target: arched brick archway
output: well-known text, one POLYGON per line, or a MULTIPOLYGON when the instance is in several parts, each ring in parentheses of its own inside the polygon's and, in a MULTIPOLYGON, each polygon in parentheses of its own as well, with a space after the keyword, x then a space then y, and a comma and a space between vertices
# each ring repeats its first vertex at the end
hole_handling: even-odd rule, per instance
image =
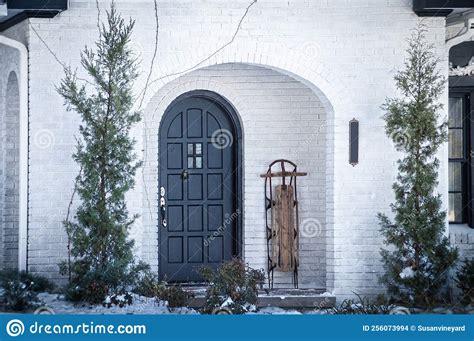
MULTIPOLYGON (((311 179, 308 188, 316 189, 312 184, 318 184, 316 190, 325 202, 316 215, 309 212, 315 208, 308 208, 303 218, 311 220, 315 215, 322 226, 321 234, 317 236, 310 236, 307 240, 309 246, 315 239, 313 251, 316 261, 306 259, 306 286, 330 288, 331 284, 326 274, 330 272, 333 244, 332 233, 326 233, 332 229, 333 199, 331 201, 334 171, 331 167, 333 155, 333 123, 334 108, 332 103, 321 89, 306 79, 289 71, 283 71, 279 67, 249 63, 229 63, 213 65, 190 72, 167 83, 158 90, 149 101, 144 114, 144 123, 143 149, 145 163, 143 168, 144 208, 142 216, 142 245, 148 245, 142 252, 149 263, 157 266, 156 253, 157 244, 151 246, 149 242, 157 239, 157 227, 158 212, 153 208, 158 199, 157 187, 158 151, 157 134, 162 115, 171 102, 181 95, 194 90, 207 90, 217 93, 228 101, 239 115, 243 132, 244 156, 243 161, 244 175, 244 256, 253 266, 263 266, 265 261, 264 249, 262 245, 255 246, 259 250, 253 250, 254 246, 245 238, 255 236, 259 238, 263 228, 260 224, 263 195, 260 191, 262 187, 255 172, 263 171, 265 164, 256 164, 254 159, 244 155, 252 152, 253 148, 260 143, 255 128, 254 120, 259 118, 251 114, 257 110, 242 89, 236 89, 235 84, 230 84, 225 80, 207 76, 206 72, 218 69, 227 65, 235 65, 239 67, 282 79, 282 86, 296 85, 299 91, 303 91, 308 99, 316 101, 318 107, 316 116, 322 120, 315 126, 305 122, 306 117, 301 119, 301 123, 295 126, 302 130, 298 148, 308 150, 308 162, 302 156, 303 167, 314 167, 310 170, 316 177, 311 179), (323 146, 321 152, 309 156, 314 144, 323 146), (248 229, 249 224, 255 225, 253 229, 248 229), (318 141, 321 137, 325 141, 318 141)), ((264 158, 278 158, 282 154, 276 150, 264 158)), ((322 77, 321 82, 328 83, 322 77)), ((274 91, 279 91, 276 84, 274 91)), ((252 93, 252 87, 247 90, 252 93)), ((253 89, 256 93, 259 89, 253 89)))
MULTIPOLYGON (((265 42, 261 42, 255 46, 251 46, 235 42, 210 59, 207 55, 196 55, 196 51, 193 50, 178 52, 174 59, 167 61, 165 66, 159 65, 154 69, 150 78, 152 80, 147 88, 143 103, 147 104, 154 98, 161 89, 175 80, 195 70, 214 65, 230 63, 240 63, 265 67, 282 73, 298 80, 313 90, 329 112, 333 113, 343 110, 347 101, 349 89, 338 77, 338 73, 322 62, 315 61, 314 56, 292 50, 284 45, 265 42)), ((144 90, 140 87, 139 91, 144 90)))

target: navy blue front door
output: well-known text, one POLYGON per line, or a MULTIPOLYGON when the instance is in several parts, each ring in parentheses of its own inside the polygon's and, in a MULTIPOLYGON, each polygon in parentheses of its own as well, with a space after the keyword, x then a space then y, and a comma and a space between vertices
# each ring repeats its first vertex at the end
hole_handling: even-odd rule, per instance
POLYGON ((240 173, 237 166, 235 128, 228 112, 222 105, 210 98, 191 96, 177 101, 169 107, 165 113, 161 124, 160 133, 159 167, 160 171, 160 212, 159 237, 160 277, 172 281, 198 281, 202 280, 199 270, 202 266, 216 267, 236 254, 236 235, 240 212, 237 207, 237 177, 240 173))

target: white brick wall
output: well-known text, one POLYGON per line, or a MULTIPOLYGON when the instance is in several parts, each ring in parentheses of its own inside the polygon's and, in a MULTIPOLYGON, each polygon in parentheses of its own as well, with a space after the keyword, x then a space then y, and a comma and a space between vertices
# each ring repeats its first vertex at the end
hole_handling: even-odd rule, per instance
MULTIPOLYGON (((455 246, 458 250, 459 254, 459 260, 458 264, 458 268, 466 258, 472 260, 474 259, 474 230, 463 224, 451 224, 450 227, 450 239, 451 245, 455 246)), ((453 293, 458 296, 462 293, 457 287, 456 283, 452 279, 451 284, 452 289, 453 287, 453 293)), ((454 269, 452 273, 455 274, 456 269, 454 269)))
MULTIPOLYGON (((150 85, 144 104, 160 95, 165 103, 171 101, 174 94, 197 88, 216 88, 224 97, 227 92, 243 119, 245 148, 245 234, 254 233, 259 240, 254 248, 249 241, 245 247, 245 256, 254 264, 264 264, 265 255, 262 248, 262 182, 252 176, 265 170, 268 161, 286 155, 300 162, 302 168, 320 167, 316 170, 308 169, 313 175, 307 178, 307 192, 316 191, 313 198, 301 198, 307 217, 312 216, 311 207, 318 207, 315 218, 325 211, 325 246, 318 240, 308 246, 305 261, 314 272, 307 271, 304 276, 305 286, 319 286, 324 277, 322 267, 326 266, 326 287, 342 298, 354 291, 364 294, 375 294, 381 290, 376 275, 381 271, 378 254, 381 244, 376 217, 377 211, 387 212, 392 198, 391 184, 395 176, 397 155, 384 134, 380 106, 386 97, 394 95, 393 73, 403 64, 406 39, 418 20, 408 0, 301 1, 274 1, 260 0, 252 6, 234 41, 210 59, 205 58, 230 40, 242 15, 250 1, 232 0, 159 2, 160 32, 158 54, 151 79, 164 77, 150 85), (283 96, 301 102, 297 96, 306 96, 314 109, 306 118, 303 114, 296 119, 288 112, 288 122, 301 133, 291 147, 308 154, 294 156, 290 148, 278 155, 274 150, 246 143, 256 140, 256 127, 263 121, 251 119, 266 110, 275 98, 278 85, 295 84, 301 93, 283 96), (260 67, 245 68, 241 73, 273 70, 272 77, 282 77, 278 83, 250 91, 252 83, 237 92, 234 70, 211 67, 206 72, 223 72, 219 75, 181 84, 186 79, 204 73, 181 72, 193 68, 202 68, 223 63, 248 64, 260 67), (355 167, 348 165, 348 122, 354 117, 360 121, 360 164, 355 167), (312 134, 307 130, 318 125, 317 113, 326 123, 324 151, 316 156, 315 146, 301 143, 312 134), (263 161, 257 158, 264 152, 269 155, 263 161), (256 107, 259 100, 263 107, 256 107), (180 84, 175 90, 172 84, 180 84)), ((65 112, 63 102, 54 89, 62 76, 62 69, 31 29, 28 36, 30 64, 30 141, 29 268, 57 278, 57 262, 66 256, 65 237, 61 222, 65 216, 77 167, 70 158, 78 123, 78 115, 65 112)), ((79 53, 85 43, 91 45, 97 37, 95 1, 71 0, 69 10, 52 19, 31 19, 31 24, 59 59, 75 67, 79 65, 79 53)), ((152 57, 154 32, 153 1, 116 1, 119 9, 126 16, 131 15, 136 21, 133 45, 142 53, 142 70, 147 72, 152 57)), ((156 266, 156 231, 149 227, 156 223, 156 216, 148 213, 143 215, 145 232, 137 232, 137 252, 156 266)), ((444 18, 423 18, 428 27, 428 39, 436 46, 443 72, 447 75, 447 55, 444 44, 445 35, 444 18)), ((145 209, 148 205, 140 186, 130 196, 130 209, 145 209)), ((446 197, 447 185, 446 162, 442 162, 439 191, 446 197)), ((145 182, 157 176, 149 164, 150 173, 145 173, 145 182)), ((271 129, 262 130, 262 137, 275 138, 271 129)), ((142 89, 146 76, 145 72, 138 82, 137 93, 142 89)), ((137 127, 135 132, 142 144, 143 129, 137 127)), ((448 160, 445 147, 440 154, 441 160, 448 160)), ((102 15, 108 3, 101 1, 102 15)), ((148 113, 155 101, 146 107, 148 113)))
POLYGON ((19 220, 18 211, 18 188, 19 184, 18 180, 19 144, 19 112, 18 65, 19 53, 13 48, 0 44, 0 53, 1 57, 0 70, 0 181, 0 243, 1 247, 0 258, 1 262, 0 267, 5 268, 18 268, 18 224, 19 220))

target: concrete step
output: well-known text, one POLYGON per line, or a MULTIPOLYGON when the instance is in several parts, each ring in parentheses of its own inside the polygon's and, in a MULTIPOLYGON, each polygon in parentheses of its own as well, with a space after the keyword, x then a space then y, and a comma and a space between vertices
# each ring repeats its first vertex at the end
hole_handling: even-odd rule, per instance
MULTIPOLYGON (((329 308, 334 306, 336 300, 335 296, 325 293, 325 289, 274 289, 270 290, 259 290, 259 295, 257 305, 259 307, 274 307, 298 309, 316 309, 329 308)), ((194 292, 196 296, 188 301, 188 306, 195 308, 200 308, 204 306, 206 301, 205 296, 205 287, 193 288, 186 288, 186 289, 194 292)))

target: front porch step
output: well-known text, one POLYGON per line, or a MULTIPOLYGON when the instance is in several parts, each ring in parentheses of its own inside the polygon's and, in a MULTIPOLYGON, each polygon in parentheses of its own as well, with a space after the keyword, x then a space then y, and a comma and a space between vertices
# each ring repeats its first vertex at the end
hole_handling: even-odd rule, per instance
MULTIPOLYGON (((259 295, 257 305, 259 308, 268 307, 274 307, 298 309, 316 309, 329 308, 335 305, 336 300, 335 296, 325 293, 325 289, 273 289, 267 290, 259 290, 259 295)), ((188 305, 193 308, 200 308, 204 306, 206 301, 205 296, 205 288, 201 287, 196 287, 191 289, 187 287, 187 290, 193 291, 196 296, 188 301, 188 305)))

